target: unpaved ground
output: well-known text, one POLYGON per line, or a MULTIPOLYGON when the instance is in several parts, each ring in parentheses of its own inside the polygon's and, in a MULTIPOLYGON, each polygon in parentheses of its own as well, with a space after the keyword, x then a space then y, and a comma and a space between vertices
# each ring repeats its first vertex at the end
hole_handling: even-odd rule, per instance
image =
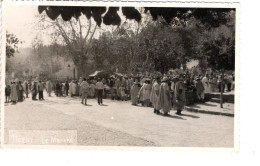
POLYGON ((105 106, 99 106, 95 99, 88 100, 88 106, 81 105, 79 98, 63 97, 59 98, 55 97, 46 97, 45 101, 33 101, 29 98, 24 102, 14 105, 6 104, 5 109, 5 143, 8 143, 8 130, 77 130, 78 145, 125 146, 163 146, 186 147, 233 147, 234 123, 234 118, 222 116, 197 113, 183 112, 183 116, 176 116, 174 111, 171 111, 171 116, 167 117, 155 115, 152 108, 148 108, 136 106, 132 106, 130 102, 114 101, 108 99, 104 101, 105 106))

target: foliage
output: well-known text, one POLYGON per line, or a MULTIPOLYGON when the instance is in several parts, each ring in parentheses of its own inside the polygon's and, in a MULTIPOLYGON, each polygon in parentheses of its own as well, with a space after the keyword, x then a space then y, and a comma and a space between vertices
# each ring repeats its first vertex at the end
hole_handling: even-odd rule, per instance
MULTIPOLYGON (((230 11, 235 9, 225 8, 177 8, 171 7, 173 8, 165 7, 144 7, 145 13, 150 13, 150 14, 155 22, 160 16, 169 24, 173 23, 175 18, 182 20, 181 23, 185 24, 187 20, 193 17, 194 18, 201 21, 205 26, 210 27, 217 27, 223 25, 227 23, 227 15, 230 11)), ((58 6, 39 6, 38 9, 40 15, 44 10, 50 19, 55 20, 60 14, 64 21, 68 21, 72 19, 72 17, 78 19, 82 14, 86 16, 87 19, 93 18, 99 27, 102 22, 106 25, 120 25, 121 19, 118 14, 119 7, 90 7, 58 6), (101 16, 104 15, 104 17, 101 16)), ((122 7, 122 12, 124 16, 128 19, 133 19, 140 23, 142 16, 140 11, 133 7, 122 7)))
POLYGON ((18 48, 17 44, 18 45, 19 43, 23 43, 13 34, 11 34, 7 32, 6 35, 6 56, 9 58, 14 56, 14 54, 18 48))

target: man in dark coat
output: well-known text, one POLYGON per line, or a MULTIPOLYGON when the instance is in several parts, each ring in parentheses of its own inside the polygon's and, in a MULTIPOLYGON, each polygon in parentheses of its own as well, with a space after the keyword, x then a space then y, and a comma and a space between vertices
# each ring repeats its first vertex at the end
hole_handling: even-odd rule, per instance
POLYGON ((67 82, 66 80, 65 86, 65 90, 66 96, 68 96, 69 86, 68 80, 67 82))
POLYGON ((36 99, 37 93, 37 85, 35 81, 34 84, 33 84, 31 92, 32 92, 32 100, 38 100, 36 99))
POLYGON ((44 100, 43 92, 44 88, 44 84, 40 79, 38 87, 39 93, 39 100, 44 100))
POLYGON ((17 86, 18 88, 17 87, 18 91, 18 102, 22 102, 23 100, 23 95, 24 89, 21 83, 21 81, 19 81, 17 86))

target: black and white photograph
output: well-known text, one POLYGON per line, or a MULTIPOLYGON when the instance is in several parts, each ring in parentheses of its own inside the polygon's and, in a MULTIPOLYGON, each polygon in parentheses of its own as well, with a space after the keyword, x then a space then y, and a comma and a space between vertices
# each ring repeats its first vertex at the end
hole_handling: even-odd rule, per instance
POLYGON ((238 100, 237 96, 239 73, 238 69, 237 36, 239 9, 237 4, 233 4, 198 6, 135 6, 114 5, 108 6, 91 6, 87 3, 81 6, 59 4, 55 5, 26 5, 14 4, 5 6, 4 12, 5 42, 5 55, 1 58, 5 77, 2 86, 1 101, 4 105, 3 109, 2 126, 3 147, 29 146, 44 147, 65 146, 65 148, 76 147, 122 147, 221 148, 238 149, 238 127, 236 121, 239 116, 238 100))

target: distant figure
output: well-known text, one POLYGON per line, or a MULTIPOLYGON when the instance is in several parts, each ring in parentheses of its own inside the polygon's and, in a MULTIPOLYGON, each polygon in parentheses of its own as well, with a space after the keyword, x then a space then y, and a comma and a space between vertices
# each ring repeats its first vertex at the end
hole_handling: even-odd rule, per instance
POLYGON ((65 93, 65 83, 61 82, 60 85, 61 86, 60 95, 61 96, 63 97, 65 93))
POLYGON ((142 105, 143 107, 144 105, 144 91, 146 84, 146 83, 145 81, 142 85, 141 83, 141 87, 138 93, 138 98, 142 105))
POLYGON ((81 98, 82 92, 81 86, 80 86, 83 81, 82 77, 79 78, 78 87, 78 94, 81 98))
POLYGON ((131 88, 131 97, 132 105, 137 105, 138 103, 138 96, 139 88, 139 84, 137 80, 136 79, 131 88))
POLYGON ((209 91, 209 83, 208 74, 206 74, 204 78, 203 76, 202 82, 204 87, 204 93, 209 93, 210 89, 209 91))
POLYGON ((44 88, 44 84, 40 79, 38 87, 39 95, 39 100, 44 100, 43 92, 44 88))
POLYGON ((68 80, 67 82, 66 80, 65 87, 65 92, 66 96, 68 96, 69 86, 68 80))
POLYGON ((103 104, 103 100, 102 99, 104 88, 104 84, 102 83, 100 78, 99 78, 97 83, 96 84, 97 93, 98 99, 98 104, 101 105, 103 104))
POLYGON ((51 80, 48 80, 46 84, 46 89, 49 96, 50 97, 51 96, 52 86, 51 80))
POLYGON ((171 106, 170 90, 168 83, 168 79, 165 77, 164 77, 160 86, 159 93, 159 109, 160 107, 163 111, 164 115, 168 115, 168 114, 170 111, 172 107, 171 106))
POLYGON ((70 93, 71 97, 75 96, 76 94, 76 85, 74 81, 72 80, 70 84, 70 93))
POLYGON ((24 84, 24 91, 26 95, 26 98, 28 98, 29 90, 29 85, 27 81, 25 81, 24 84))
POLYGON ((175 95, 177 112, 176 114, 181 114, 182 111, 185 104, 185 86, 183 82, 183 76, 180 76, 178 81, 176 82, 175 91, 175 95))
POLYGON ((126 91, 124 84, 121 84, 120 88, 119 86, 119 91, 121 98, 122 101, 126 101, 126 95, 125 91, 126 91))
POLYGON ((80 85, 81 92, 82 102, 80 103, 87 105, 87 98, 89 90, 89 85, 87 81, 86 82, 86 78, 84 78, 80 85))
POLYGON ((57 97, 59 96, 60 86, 58 79, 55 85, 55 93, 57 97))
POLYGON ((6 103, 9 103, 11 91, 11 87, 8 83, 5 88, 5 91, 6 103))
POLYGON ((197 96, 199 101, 203 101, 204 99, 204 94, 205 96, 204 92, 204 88, 203 84, 200 79, 199 76, 196 80, 196 84, 195 84, 197 96))
POLYGON ((24 89, 20 80, 18 83, 18 101, 21 102, 23 101, 23 97, 24 89))
POLYGON ((37 85, 35 81, 32 86, 31 93, 32 91, 32 100, 38 100, 36 99, 37 93, 37 85))
POLYGON ((144 106, 149 107, 150 107, 150 98, 152 87, 151 82, 150 84, 151 81, 150 80, 146 80, 146 83, 144 87, 143 96, 144 106))
POLYGON ((14 81, 11 85, 11 93, 10 97, 13 104, 17 104, 16 103, 18 99, 18 92, 17 87, 15 82, 14 81))
POLYGON ((159 103, 159 92, 160 86, 159 84, 160 78, 157 78, 154 82, 152 88, 150 98, 150 100, 154 108, 154 113, 158 114, 160 113, 159 110, 160 110, 159 103))
POLYGON ((93 98, 95 97, 95 85, 93 81, 92 81, 90 85, 90 97, 93 98))

